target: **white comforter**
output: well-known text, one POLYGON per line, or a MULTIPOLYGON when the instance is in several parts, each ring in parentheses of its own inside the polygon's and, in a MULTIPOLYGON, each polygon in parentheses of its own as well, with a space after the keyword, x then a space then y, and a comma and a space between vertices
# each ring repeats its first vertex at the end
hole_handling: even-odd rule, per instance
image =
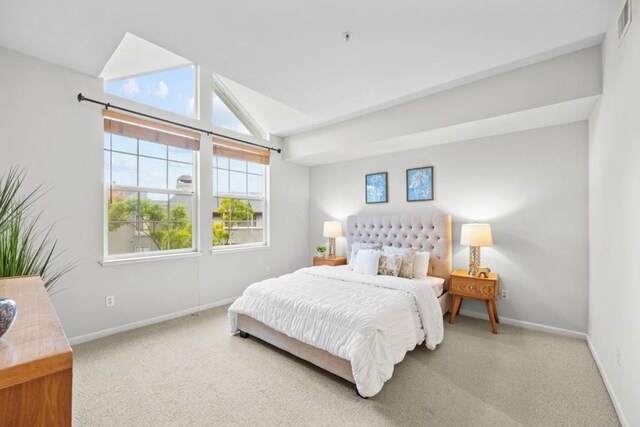
POLYGON ((365 397, 373 396, 380 391, 385 381, 392 377, 394 364, 401 362, 407 352, 424 341, 428 349, 434 349, 443 339, 443 323, 442 314, 435 290, 423 281, 416 281, 390 276, 372 276, 355 273, 346 268, 322 266, 302 269, 290 274, 256 283, 248 287, 242 296, 228 308, 232 333, 237 332, 237 314, 247 315, 284 334, 350 361, 358 392, 365 397))

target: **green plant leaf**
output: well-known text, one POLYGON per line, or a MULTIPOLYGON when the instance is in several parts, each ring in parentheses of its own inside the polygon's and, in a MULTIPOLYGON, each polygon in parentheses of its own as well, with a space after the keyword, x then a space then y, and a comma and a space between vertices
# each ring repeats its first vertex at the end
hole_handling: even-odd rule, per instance
POLYGON ((21 169, 11 168, 0 180, 0 277, 6 277, 32 275, 39 275, 42 279, 45 287, 49 292, 59 279, 75 267, 74 263, 55 267, 57 255, 57 240, 51 237, 53 225, 41 231, 39 224, 41 220, 39 214, 31 214, 30 209, 35 202, 43 196, 41 186, 21 197, 21 190, 24 182, 25 174, 21 169))

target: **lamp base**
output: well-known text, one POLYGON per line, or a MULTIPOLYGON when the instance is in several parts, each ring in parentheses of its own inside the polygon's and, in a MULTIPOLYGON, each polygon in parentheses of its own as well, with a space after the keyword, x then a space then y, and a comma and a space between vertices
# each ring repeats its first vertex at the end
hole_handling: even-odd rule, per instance
POLYGON ((479 273, 480 259, 480 247, 473 247, 473 245, 470 249, 469 270, 468 272, 470 276, 477 277, 479 273))
POLYGON ((331 258, 336 256, 335 239, 336 238, 329 238, 329 246, 328 257, 331 258))

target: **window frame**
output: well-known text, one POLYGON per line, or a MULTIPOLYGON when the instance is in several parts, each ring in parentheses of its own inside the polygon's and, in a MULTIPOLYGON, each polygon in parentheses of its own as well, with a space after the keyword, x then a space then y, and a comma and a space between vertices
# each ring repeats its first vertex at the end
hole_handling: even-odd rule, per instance
MULTIPOLYGON (((108 150, 112 156, 113 152, 111 143, 109 150, 105 149, 103 141, 103 168, 102 172, 103 190, 103 255, 101 264, 105 265, 146 260, 158 260, 166 258, 179 258, 187 256, 195 256, 201 253, 199 236, 200 230, 200 220, 199 179, 200 172, 199 163, 199 150, 192 150, 193 184, 192 190, 164 189, 125 185, 115 185, 106 182, 104 170, 104 156, 108 150), (171 195, 182 195, 191 197, 191 211, 192 243, 190 248, 159 250, 144 252, 131 252, 120 254, 109 254, 109 200, 110 194, 113 190, 128 192, 164 194, 171 195)), ((138 164, 137 173, 139 175, 139 161, 141 157, 156 159, 158 158, 140 154, 140 140, 155 144, 164 145, 152 141, 136 138, 137 145, 136 154, 119 151, 114 151, 117 153, 135 156, 138 164)), ((105 134, 112 134, 103 129, 103 139, 105 134)), ((168 145, 166 162, 170 161, 168 155, 168 145)))
MULTIPOLYGON (((252 242, 239 244, 229 245, 212 246, 210 251, 212 254, 219 253, 261 249, 270 247, 270 182, 270 164, 261 164, 264 168, 263 183, 263 197, 261 198, 244 195, 239 195, 231 193, 217 193, 217 188, 212 188, 211 200, 213 201, 216 197, 227 196, 232 199, 251 200, 261 200, 263 203, 263 228, 263 238, 261 242, 252 242)), ((221 156, 211 155, 212 162, 211 169, 211 180, 213 183, 213 170, 218 169, 214 164, 214 159, 221 156)), ((210 235, 211 242, 213 235, 213 229, 210 235)), ((244 173, 249 175, 249 172, 244 173)), ((259 164, 261 163, 251 162, 259 164)))

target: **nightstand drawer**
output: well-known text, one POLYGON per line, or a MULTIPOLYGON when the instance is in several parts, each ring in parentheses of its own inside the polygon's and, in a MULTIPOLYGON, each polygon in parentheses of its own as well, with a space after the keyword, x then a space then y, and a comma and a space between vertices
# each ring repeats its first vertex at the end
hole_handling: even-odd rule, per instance
POLYGON ((472 278, 466 278, 452 277, 450 290, 453 294, 467 297, 483 299, 493 299, 497 298, 497 287, 495 281, 482 281, 472 278))
POLYGON ((347 263, 346 257, 342 256, 338 256, 334 257, 326 257, 322 258, 316 257, 313 258, 313 265, 315 266, 319 266, 324 265, 333 266, 346 265, 347 263))

